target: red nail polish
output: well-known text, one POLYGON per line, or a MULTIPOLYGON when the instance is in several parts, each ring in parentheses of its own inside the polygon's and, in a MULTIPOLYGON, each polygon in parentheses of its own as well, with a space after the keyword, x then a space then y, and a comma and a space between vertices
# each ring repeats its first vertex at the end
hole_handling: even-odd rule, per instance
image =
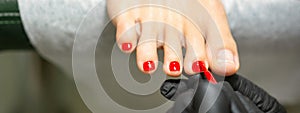
POLYGON ((217 82, 213 76, 209 71, 204 71, 204 74, 206 78, 209 82, 213 84, 217 84, 217 82))
POLYGON ((171 61, 173 62, 170 62, 169 69, 171 71, 180 71, 180 66, 179 62, 175 61, 171 61))
POLYGON ((131 50, 132 48, 132 44, 130 43, 123 43, 122 46, 122 50, 127 51, 131 50))
POLYGON ((155 65, 153 61, 147 61, 143 63, 143 67, 144 71, 151 71, 155 69, 155 65))
POLYGON ((207 70, 205 66, 205 63, 202 61, 197 61, 193 63, 192 66, 192 70, 195 72, 200 73, 198 72, 203 72, 207 70))

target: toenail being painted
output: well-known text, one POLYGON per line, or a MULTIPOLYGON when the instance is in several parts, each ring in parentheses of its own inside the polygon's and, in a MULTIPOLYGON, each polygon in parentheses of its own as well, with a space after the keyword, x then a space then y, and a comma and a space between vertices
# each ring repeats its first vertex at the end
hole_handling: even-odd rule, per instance
POLYGON ((155 65, 153 61, 146 61, 145 63, 144 61, 143 67, 144 71, 151 71, 155 69, 155 65))
POLYGON ((132 44, 130 43, 123 43, 122 46, 122 50, 127 51, 131 50, 132 48, 132 44))
POLYGON ((204 75, 209 82, 213 84, 217 84, 217 82, 211 72, 208 71, 208 69, 206 69, 205 64, 203 61, 197 61, 193 63, 192 67, 193 71, 199 73, 199 72, 203 72, 204 74, 204 75))
POLYGON ((179 62, 175 61, 174 61, 170 62, 170 63, 169 67, 170 71, 180 71, 180 66, 179 62))
POLYGON ((192 66, 192 70, 197 73, 202 72, 204 72, 206 70, 205 63, 202 61, 197 61, 193 63, 192 66))

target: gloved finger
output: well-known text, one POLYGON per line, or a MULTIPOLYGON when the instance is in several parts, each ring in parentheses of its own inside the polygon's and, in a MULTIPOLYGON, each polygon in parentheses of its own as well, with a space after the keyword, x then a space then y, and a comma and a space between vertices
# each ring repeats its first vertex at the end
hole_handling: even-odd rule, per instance
POLYGON ((184 92, 183 92, 177 96, 176 100, 172 108, 169 109, 167 113, 192 113, 192 110, 191 112, 187 112, 188 110, 186 109, 191 103, 194 96, 194 91, 193 89, 189 89, 187 90, 184 92))
POLYGON ((187 84, 187 80, 181 79, 183 80, 177 79, 168 79, 170 80, 166 80, 163 84, 160 89, 161 94, 166 98, 170 100, 173 100, 173 102, 176 98, 175 94, 178 95, 179 95, 183 92, 184 92, 188 89, 187 84))
POLYGON ((223 82, 219 82, 218 84, 211 84, 206 80, 202 80, 202 82, 199 82, 199 84, 194 96, 192 105, 191 106, 188 106, 187 111, 191 111, 189 110, 192 109, 196 112, 199 113, 231 113, 230 104, 230 98, 228 98, 227 95, 228 95, 232 95, 234 93, 229 91, 225 92, 223 91, 227 89, 223 87, 223 82), (226 95, 227 94, 224 93, 229 93, 226 95))
MULTIPOLYGON (((239 92, 237 91, 235 92, 242 104, 239 105, 243 105, 247 111, 247 113, 265 113, 261 111, 248 97, 246 97, 239 92)), ((233 102, 234 105, 239 104, 234 102, 233 102)), ((242 113, 240 112, 233 112, 236 113, 242 113)), ((235 111, 235 109, 231 110, 234 111, 235 111)))
POLYGON ((195 84, 194 82, 196 81, 197 77, 190 77, 192 78, 188 80, 184 79, 172 79, 166 80, 163 84, 160 89, 162 95, 168 99, 174 101, 175 101, 173 107, 168 110, 168 113, 183 113, 188 105, 190 105, 194 95, 194 89, 189 85, 195 84))
POLYGON ((275 98, 270 95, 265 91, 250 81, 243 77, 236 74, 235 74, 232 76, 225 77, 225 81, 229 82, 229 83, 232 87, 234 90, 239 92, 243 95, 248 98, 262 111, 268 113, 286 113, 286 111, 285 109, 275 98))
POLYGON ((194 77, 190 77, 187 81, 187 79, 169 79, 165 81, 162 85, 160 89, 161 94, 165 97, 170 100, 175 101, 178 96, 182 93, 187 91, 188 89, 197 87, 197 86, 199 79, 200 76, 192 76, 194 77))
POLYGON ((238 95, 236 95, 236 93, 233 89, 228 82, 224 81, 223 83, 222 92, 226 97, 227 98, 231 99, 230 100, 231 113, 249 113, 246 111, 248 111, 245 107, 244 103, 243 105, 238 95))
MULTIPOLYGON (((235 93, 232 89, 230 90, 229 91, 227 87, 231 88, 231 87, 227 82, 227 85, 222 82, 220 82, 217 84, 211 85, 208 81, 204 79, 200 79, 199 82, 197 89, 189 90, 190 92, 194 92, 192 96, 194 96, 193 97, 189 105, 185 104, 188 103, 178 99, 177 98, 176 103, 185 103, 180 105, 186 105, 186 108, 183 113, 246 113, 246 111, 242 106, 238 106, 237 110, 234 111, 240 111, 238 112, 232 112, 231 103, 233 97, 235 97, 235 93)), ((185 97, 186 100, 190 100, 190 98, 185 97)))

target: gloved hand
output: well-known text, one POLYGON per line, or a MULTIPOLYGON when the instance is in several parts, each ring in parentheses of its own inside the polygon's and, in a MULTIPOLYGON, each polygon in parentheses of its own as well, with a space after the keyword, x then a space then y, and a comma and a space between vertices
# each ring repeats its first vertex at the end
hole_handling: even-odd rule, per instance
POLYGON ((226 77, 225 76, 225 80, 221 80, 216 84, 212 84, 203 78, 205 77, 201 74, 190 77, 188 80, 184 79, 170 79, 165 81, 161 87, 161 94, 167 98, 171 100, 175 101, 174 106, 167 112, 174 113, 234 113, 286 113, 285 108, 273 97, 250 81, 243 77, 236 74, 232 76, 226 77))

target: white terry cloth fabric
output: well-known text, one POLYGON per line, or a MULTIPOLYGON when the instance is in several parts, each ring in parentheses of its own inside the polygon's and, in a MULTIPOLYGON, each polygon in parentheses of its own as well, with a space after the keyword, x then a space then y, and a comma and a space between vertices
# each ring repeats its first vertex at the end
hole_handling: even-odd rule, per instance
MULTIPOLYGON (((72 48, 76 31, 80 23, 89 10, 93 7, 98 4, 99 0, 83 0, 85 1, 79 0, 19 0, 20 11, 26 32, 29 37, 31 42, 41 55, 50 61, 56 64, 65 70, 68 74, 72 74, 71 67, 71 56, 72 48)), ((103 4, 103 9, 102 11, 104 15, 106 14, 105 3, 101 3, 103 4)), ((103 18, 99 17, 99 20, 96 20, 96 22, 104 22, 103 18)))
MULTIPOLYGON (((300 67, 299 59, 300 55, 300 23, 300 0, 295 0, 223 0, 226 10, 232 32, 238 44, 240 53, 241 63, 241 68, 240 72, 264 88, 284 103, 295 103, 300 101, 300 88, 293 88, 300 85, 300 76, 298 76, 300 67)), ((41 55, 47 59, 65 70, 68 74, 72 75, 71 62, 72 58, 71 53, 76 31, 80 23, 89 10, 102 0, 19 0, 19 5, 23 23, 31 42, 41 55)), ((105 4, 103 1, 101 13, 104 14, 93 22, 105 24, 106 12, 105 4)), ((82 48, 88 49, 89 43, 96 40, 91 39, 87 39, 82 48)), ((97 28, 96 30, 90 32, 97 32, 97 28)))

